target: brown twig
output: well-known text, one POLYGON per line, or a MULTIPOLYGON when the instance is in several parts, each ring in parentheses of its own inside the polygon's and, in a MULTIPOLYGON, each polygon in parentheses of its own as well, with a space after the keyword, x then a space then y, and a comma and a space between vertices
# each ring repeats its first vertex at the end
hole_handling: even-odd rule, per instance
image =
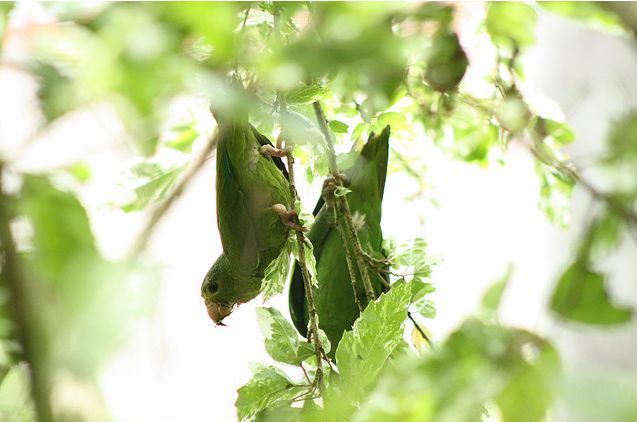
POLYGON ((10 213, 8 209, 8 200, 3 191, 2 180, 3 164, 0 162, 0 241, 4 258, 2 265, 3 279, 7 290, 11 297, 10 303, 17 328, 17 337, 22 348, 23 356, 29 367, 30 387, 37 417, 40 422, 48 422, 53 420, 52 412, 49 394, 49 369, 45 360, 41 355, 46 348, 35 311, 38 307, 34 304, 30 294, 27 280, 22 268, 10 227, 10 213))
MULTIPOLYGON (((309 340, 313 343, 317 365, 316 373, 314 381, 314 388, 322 389, 322 378, 323 374, 322 367, 322 360, 326 355, 320 341, 318 326, 317 315, 311 279, 307 265, 305 253, 305 246, 306 238, 302 230, 296 230, 296 238, 298 245, 298 259, 301 270, 308 307, 309 325, 309 340)), ((287 161, 290 190, 292 197, 290 205, 293 207, 296 200, 298 198, 294 180, 294 159, 290 151, 287 155, 287 161)), ((295 215, 292 218, 297 221, 294 222, 300 225, 299 217, 295 215)), ((295 210, 292 207, 290 211, 295 210)))
MULTIPOLYGON (((349 239, 352 245, 355 260, 362 280, 366 295, 369 301, 375 300, 376 296, 371 283, 364 256, 364 252, 352 220, 352 214, 347 199, 343 196, 337 196, 332 193, 336 209, 343 218, 334 222, 337 226, 343 222, 345 227, 341 227, 342 232, 349 234, 349 239)), ((319 101, 314 101, 313 107, 319 127, 325 139, 328 155, 329 170, 337 186, 342 186, 342 178, 338 171, 336 160, 336 156, 331 135, 325 114, 319 101)), ((353 268, 353 264, 350 259, 348 266, 351 275, 355 274, 353 268)), ((356 283, 355 278, 352 278, 353 288, 356 289, 356 283)), ((343 241, 346 249, 349 242, 343 241)))
POLYGON ((358 290, 354 268, 354 265, 348 241, 342 226, 338 221, 338 213, 333 200, 333 195, 326 199, 326 204, 332 209, 333 213, 334 224, 341 238, 342 242, 349 274, 353 291, 353 296, 359 312, 363 312, 363 307, 358 297, 358 290))
MULTIPOLYGON (((318 320, 314 298, 314 294, 311 279, 307 265, 305 247, 307 240, 302 230, 295 230, 295 233, 298 246, 298 260, 304 284, 305 294, 308 306, 309 328, 308 340, 313 343, 317 367, 312 389, 317 389, 321 392, 323 375, 322 362, 324 358, 327 360, 327 356, 320 341, 319 333, 318 320)), ((290 195, 289 211, 294 212, 291 217, 293 222, 298 227, 302 227, 301 223, 295 211, 295 205, 297 200, 299 200, 295 182, 294 163, 294 159, 291 148, 285 148, 286 154, 290 195)), ((280 92, 277 94, 280 112, 284 112, 286 107, 285 96, 280 92)))
POLYGON ((129 259, 133 260, 142 252, 152 235, 155 227, 170 208, 183 192, 184 189, 203 166, 217 144, 217 137, 213 136, 194 160, 183 176, 179 181, 165 200, 157 205, 144 227, 133 244, 128 254, 129 259))

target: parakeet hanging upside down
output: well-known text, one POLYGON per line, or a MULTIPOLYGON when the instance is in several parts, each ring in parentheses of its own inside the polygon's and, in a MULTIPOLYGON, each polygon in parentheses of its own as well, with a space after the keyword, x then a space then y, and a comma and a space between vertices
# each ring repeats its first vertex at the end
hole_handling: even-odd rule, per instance
POLYGON ((261 154, 261 147, 265 145, 274 148, 268 139, 251 126, 247 119, 231 119, 217 118, 219 127, 216 157, 216 187, 217 221, 223 251, 206 275, 200 289, 210 317, 217 325, 230 314, 235 304, 247 302, 259 294, 265 269, 278 256, 285 244, 289 229, 283 216, 291 198, 287 172, 281 158, 261 154))
MULTIPOLYGON (((314 292, 314 297, 320 328, 324 330, 332 345, 332 355, 345 330, 349 330, 360 313, 355 301, 342 240, 334 225, 334 211, 320 198, 314 211, 315 219, 308 236, 313 245, 317 271, 318 287, 314 292)), ((354 165, 345 172, 346 185, 351 191, 346 196, 352 213, 364 215, 364 222, 357 232, 363 247, 368 254, 379 253, 384 254, 382 249, 381 208, 388 163, 388 145, 390 130, 389 125, 378 135, 370 134, 368 141, 361 151, 354 165)), ((303 282, 300 268, 297 263, 292 277, 289 296, 290 314, 297 329, 302 335, 307 336, 308 314, 303 282)), ((367 302, 360 274, 356 271, 359 302, 364 306, 367 302)), ((370 277, 377 296, 381 291, 381 283, 377 276, 370 271, 370 277)))

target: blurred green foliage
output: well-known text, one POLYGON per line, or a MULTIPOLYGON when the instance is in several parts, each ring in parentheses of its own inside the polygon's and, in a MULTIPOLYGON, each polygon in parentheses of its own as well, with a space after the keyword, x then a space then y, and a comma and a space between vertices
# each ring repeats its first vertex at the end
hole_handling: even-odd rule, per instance
MULTIPOLYGON (((165 123, 175 99, 186 96, 211 103, 214 110, 250 113, 252 122, 263 134, 276 135, 278 129, 296 142, 295 154, 309 182, 327 175, 326 152, 311 104, 322 102, 338 150, 358 149, 368 132, 392 126, 392 172, 409 174, 419 186, 419 195, 426 191, 426 160, 412 152, 424 141, 467 163, 487 166, 502 161, 507 146, 523 138, 534 156, 539 180, 539 206, 553 222, 566 225, 572 189, 585 184, 560 150, 575 138, 565 123, 551 120, 528 103, 520 87, 525 74, 518 56, 534 43, 538 5, 508 2, 486 4, 478 29, 463 28, 462 4, 434 3, 170 2, 162 3, 45 3, 41 5, 58 23, 35 28, 30 35, 30 49, 20 63, 38 81, 43 132, 74 113, 104 103, 115 109, 128 135, 131 166, 122 183, 129 194, 115 201, 124 212, 143 212, 166 200, 209 132, 196 116, 165 123), (489 66, 477 66, 467 39, 474 29, 488 44, 477 52, 489 66), (471 72, 489 88, 479 91, 467 77, 471 72), (287 110, 276 100, 285 97, 287 110)), ((434 317, 432 266, 425 240, 417 238, 404 244, 386 243, 391 260, 392 289, 368 307, 335 349, 337 358, 332 367, 324 366, 326 383, 321 402, 307 386, 318 365, 309 344, 302 341, 290 323, 274 308, 260 308, 257 315, 269 355, 282 366, 255 365, 253 378, 239 390, 236 406, 240 420, 377 420, 442 421, 479 420, 489 414, 504 421, 541 421, 556 398, 561 398, 592 420, 635 420, 634 387, 602 378, 602 395, 597 397, 597 380, 563 374, 555 348, 534 333, 501 325, 496 317, 510 271, 485 294, 480 312, 431 349, 404 335, 407 315, 420 314, 419 322, 434 317)), ((42 347, 36 352, 49 371, 46 382, 54 388, 67 373, 89 386, 118 347, 126 342, 131 319, 148 313, 154 300, 155 270, 138 262, 106 260, 98 249, 79 189, 58 183, 61 172, 81 183, 93 178, 92 169, 81 162, 44 174, 19 173, 7 162, 4 172, 17 179, 18 190, 5 188, 9 223, 16 228, 19 257, 9 257, 3 244, 0 295, 0 419, 35 420, 23 345, 18 340, 17 329, 37 331, 42 347), (26 275, 27 306, 37 326, 19 326, 6 280, 6 259, 18 259, 26 275)), ((597 165, 614 181, 608 192, 587 189, 601 203, 584 232, 573 259, 559 277, 549 306, 558 317, 575 323, 599 326, 631 322, 634 310, 615 303, 608 293, 607 278, 597 267, 635 227, 637 113, 620 116, 608 136, 607 149, 597 165)), ((540 8, 599 27, 620 28, 619 18, 597 3, 542 2, 540 8)), ((282 291, 295 247, 292 242, 267 276, 266 298, 282 291)), ((0 3, 0 34, 6 34, 11 3, 0 3)), ((338 156, 340 170, 352 164, 352 153, 338 156)), ((105 418, 109 410, 99 408, 87 420, 105 418)))

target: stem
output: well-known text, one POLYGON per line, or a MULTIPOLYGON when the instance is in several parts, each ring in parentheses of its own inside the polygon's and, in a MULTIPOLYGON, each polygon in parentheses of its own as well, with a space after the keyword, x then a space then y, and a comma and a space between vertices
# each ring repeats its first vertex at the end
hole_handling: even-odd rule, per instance
MULTIPOLYGON (((351 241, 357 266, 362 279, 366 295, 369 301, 375 300, 376 298, 367 268, 365 260, 365 254, 352 221, 352 214, 347 200, 344 196, 334 197, 336 208, 343 218, 346 229, 341 228, 342 233, 348 233, 351 241)), ((332 175, 337 186, 342 186, 342 178, 338 171, 335 152, 326 117, 319 101, 314 101, 313 106, 320 129, 324 136, 328 152, 328 160, 330 172, 332 175)), ((351 260, 348 260, 348 265, 350 276, 355 273, 351 260)), ((356 289, 356 283, 355 278, 351 277, 352 283, 354 289, 356 289)), ((335 222, 336 227, 341 224, 338 219, 335 222)), ((344 241, 345 246, 349 243, 344 241)))
MULTIPOLYGON (((323 376, 322 361, 326 354, 320 342, 318 321, 311 278, 307 266, 305 244, 307 240, 302 230, 296 230, 296 238, 298 246, 298 259, 301 270, 306 298, 308 306, 309 328, 309 334, 308 339, 313 343, 317 367, 314 382, 314 388, 318 387, 319 391, 322 389, 322 380, 323 376)), ((288 178, 291 197, 289 207, 289 211, 295 211, 295 203, 299 198, 295 183, 294 160, 290 147, 286 155, 288 171, 288 178)), ((277 95, 278 99, 279 109, 282 114, 286 109, 285 95, 280 92, 277 95)), ((292 218, 299 228, 301 225, 298 215, 294 214, 292 218)), ((276 20, 278 15, 274 15, 276 20)))
MULTIPOLYGON (((317 367, 314 381, 314 385, 321 389, 323 373, 322 368, 322 360, 325 355, 324 350, 320 342, 316 309, 310 275, 307 266, 305 252, 305 236, 301 230, 296 230, 296 238, 298 245, 298 257, 299 265, 301 269, 308 308, 310 339, 314 346, 314 350, 317 362, 317 367)), ((288 152, 287 159, 290 191, 292 196, 291 203, 292 207, 298 196, 295 185, 294 176, 294 159, 290 151, 288 152)), ((297 215, 294 216, 295 223, 301 225, 297 215)), ((295 210, 291 207, 290 211, 295 210)))
POLYGON ((600 191, 587 180, 582 177, 577 171, 566 163, 556 158, 548 157, 544 154, 532 143, 529 148, 534 157, 540 162, 555 169, 559 172, 573 179, 577 183, 588 191, 591 196, 603 202, 618 215, 635 228, 637 225, 637 215, 617 202, 611 195, 600 191))
POLYGON ((413 317, 410 311, 407 311, 408 318, 411 320, 417 330, 421 335, 427 342, 430 347, 433 348, 434 346, 432 341, 431 340, 421 328, 414 318, 413 317))
POLYGON ((217 137, 213 136, 208 142, 204 148, 195 159, 190 167, 186 171, 184 175, 174 188, 166 199, 157 206, 144 227, 133 244, 128 254, 129 259, 134 259, 142 252, 152 235, 155 227, 177 199, 181 196, 185 187, 199 171, 217 144, 217 137))
POLYGON ((337 199, 337 204, 342 215, 351 239, 354 251, 355 258, 359 269, 367 297, 370 302, 376 299, 364 256, 364 252, 357 233, 352 221, 352 216, 347 199, 343 196, 338 198, 337 199))
POLYGON ((346 235, 341 225, 338 221, 338 213, 334 203, 331 199, 330 202, 325 201, 333 211, 334 224, 341 238, 342 242, 350 278, 355 302, 360 313, 364 310, 358 297, 358 291, 355 272, 354 271, 354 265, 351 253, 348 244, 346 235))
POLYGON ((35 407, 37 418, 40 422, 48 422, 53 420, 52 412, 49 394, 49 369, 41 354, 46 347, 40 328, 35 311, 37 307, 33 302, 28 286, 29 285, 22 268, 10 227, 10 213, 8 209, 8 200, 4 194, 1 179, 4 164, 0 163, 0 240, 4 257, 2 272, 4 282, 11 297, 10 303, 17 328, 17 336, 22 349, 24 358, 29 367, 28 373, 30 380, 31 393, 35 407))
POLYGON ((321 131, 325 138, 326 144, 328 151, 328 161, 330 173, 337 179, 337 183, 340 179, 336 161, 336 156, 330 132, 328 126, 327 120, 321 105, 319 101, 315 101, 313 104, 313 108, 321 131))

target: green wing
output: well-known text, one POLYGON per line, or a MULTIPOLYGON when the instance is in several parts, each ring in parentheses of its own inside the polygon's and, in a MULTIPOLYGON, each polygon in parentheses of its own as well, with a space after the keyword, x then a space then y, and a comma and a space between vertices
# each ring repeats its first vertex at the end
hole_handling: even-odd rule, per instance
POLYGON ((218 226, 223 247, 235 271, 245 275, 260 275, 270 262, 277 257, 286 240, 287 228, 281 221, 279 216, 271 209, 276 203, 289 204, 290 193, 287 178, 282 161, 262 156, 259 152, 259 146, 270 142, 266 137, 258 133, 247 121, 222 121, 220 123, 220 134, 217 150, 217 206, 218 226))
MULTIPOLYGON (((228 153, 226 140, 220 139, 217 149, 217 164, 216 187, 217 211, 217 223, 223 250, 235 271, 241 274, 253 274, 258 264, 258 252, 254 227, 254 221, 249 214, 246 208, 246 199, 241 188, 236 180, 228 153)), ((236 127, 228 128, 229 133, 222 133, 221 137, 235 137, 236 127)))
MULTIPOLYGON (((350 280, 343 244, 333 224, 332 210, 328 209, 320 198, 314 213, 316 218, 308 236, 313 243, 318 275, 319 287, 315 292, 315 299, 320 326, 325 331, 333 346, 333 352, 344 331, 349 329, 359 314, 350 280)), ((358 233, 362 244, 368 253, 378 252, 382 253, 381 209, 387 170, 388 153, 389 127, 386 127, 379 136, 371 134, 355 163, 346 173, 350 193, 346 196, 351 210, 365 215, 365 225, 358 233)), ((300 269, 297 263, 291 282, 289 300, 291 317, 298 331, 303 335, 307 336, 307 308, 300 269)), ((365 303, 365 295, 361 283, 359 274, 356 275, 359 282, 357 295, 362 303, 365 303)), ((375 274, 369 274, 377 294, 381 288, 380 283, 375 274)))

